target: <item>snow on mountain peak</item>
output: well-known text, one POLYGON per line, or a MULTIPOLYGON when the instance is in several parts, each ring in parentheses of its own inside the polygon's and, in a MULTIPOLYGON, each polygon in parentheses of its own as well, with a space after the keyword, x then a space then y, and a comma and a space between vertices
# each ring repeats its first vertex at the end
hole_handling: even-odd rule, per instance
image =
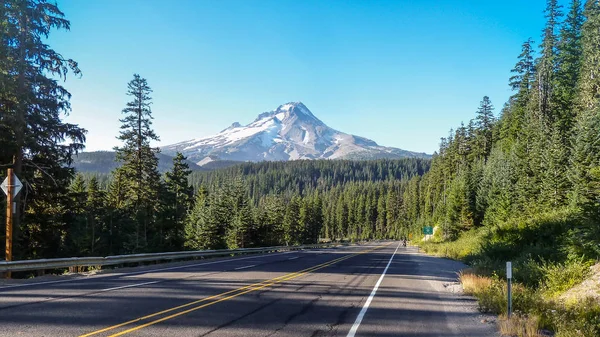
POLYGON ((240 127, 241 127, 241 124, 239 122, 235 122, 231 124, 228 128, 221 130, 221 133, 225 132, 225 131, 240 127))
POLYGON ((190 160, 200 163, 208 158, 226 160, 251 161, 272 160, 356 158, 379 158, 424 157, 428 155, 414 153, 399 149, 378 146, 374 141, 340 132, 329 127, 312 114, 310 110, 301 102, 290 102, 279 106, 276 110, 262 113, 250 124, 243 126, 236 122, 216 135, 191 140, 163 147, 163 152, 168 153, 183 152, 190 160))

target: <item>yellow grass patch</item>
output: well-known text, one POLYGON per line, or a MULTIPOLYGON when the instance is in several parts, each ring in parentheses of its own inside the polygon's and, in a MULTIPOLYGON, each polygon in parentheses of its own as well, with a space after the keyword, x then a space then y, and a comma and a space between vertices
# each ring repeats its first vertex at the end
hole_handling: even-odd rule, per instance
POLYGON ((471 270, 464 270, 459 273, 459 278, 462 285, 464 293, 469 295, 473 295, 479 293, 484 290, 488 288, 492 285, 492 279, 488 277, 481 276, 473 274, 471 270))
POLYGON ((536 316, 529 316, 529 317, 513 315, 509 320, 505 315, 499 317, 498 323, 501 335, 504 336, 531 337, 536 337, 540 336, 539 331, 539 318, 536 316))

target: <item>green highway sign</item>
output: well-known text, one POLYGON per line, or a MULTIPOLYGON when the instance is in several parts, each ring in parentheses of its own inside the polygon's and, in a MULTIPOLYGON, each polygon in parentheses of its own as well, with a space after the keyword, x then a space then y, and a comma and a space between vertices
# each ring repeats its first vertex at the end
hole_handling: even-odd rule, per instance
POLYGON ((433 227, 431 226, 425 226, 423 229, 423 234, 428 235, 433 235, 433 227))

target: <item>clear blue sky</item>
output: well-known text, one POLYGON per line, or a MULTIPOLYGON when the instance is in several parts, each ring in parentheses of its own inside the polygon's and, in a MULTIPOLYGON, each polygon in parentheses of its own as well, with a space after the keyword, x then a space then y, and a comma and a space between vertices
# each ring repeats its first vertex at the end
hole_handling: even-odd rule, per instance
POLYGON ((65 85, 72 93, 72 114, 66 119, 89 129, 87 150, 111 149, 116 144, 122 109, 127 99, 126 84, 136 72, 147 78, 154 91, 154 125, 163 145, 216 133, 233 122, 250 123, 260 112, 269 111, 286 102, 302 100, 317 117, 333 128, 372 139, 382 145, 431 153, 437 149, 440 137, 447 135, 449 129, 472 118, 482 97, 489 95, 498 113, 510 94, 507 82, 523 41, 532 36, 538 44, 543 24, 544 0, 484 1, 480 0, 398 1, 184 0, 57 0, 71 23, 71 32, 53 32, 49 43, 60 53, 79 62, 83 78, 69 77, 65 85))

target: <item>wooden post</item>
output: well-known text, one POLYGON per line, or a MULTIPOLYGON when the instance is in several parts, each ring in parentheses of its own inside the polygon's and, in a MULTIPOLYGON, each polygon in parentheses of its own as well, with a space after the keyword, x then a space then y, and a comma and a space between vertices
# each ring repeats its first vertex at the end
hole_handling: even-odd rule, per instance
MULTIPOLYGON (((9 167, 8 172, 7 200, 6 207, 6 234, 5 257, 5 261, 12 261, 12 245, 13 223, 13 187, 14 183, 13 178, 13 169, 9 167)), ((6 278, 11 278, 11 273, 10 271, 6 273, 6 278)))

